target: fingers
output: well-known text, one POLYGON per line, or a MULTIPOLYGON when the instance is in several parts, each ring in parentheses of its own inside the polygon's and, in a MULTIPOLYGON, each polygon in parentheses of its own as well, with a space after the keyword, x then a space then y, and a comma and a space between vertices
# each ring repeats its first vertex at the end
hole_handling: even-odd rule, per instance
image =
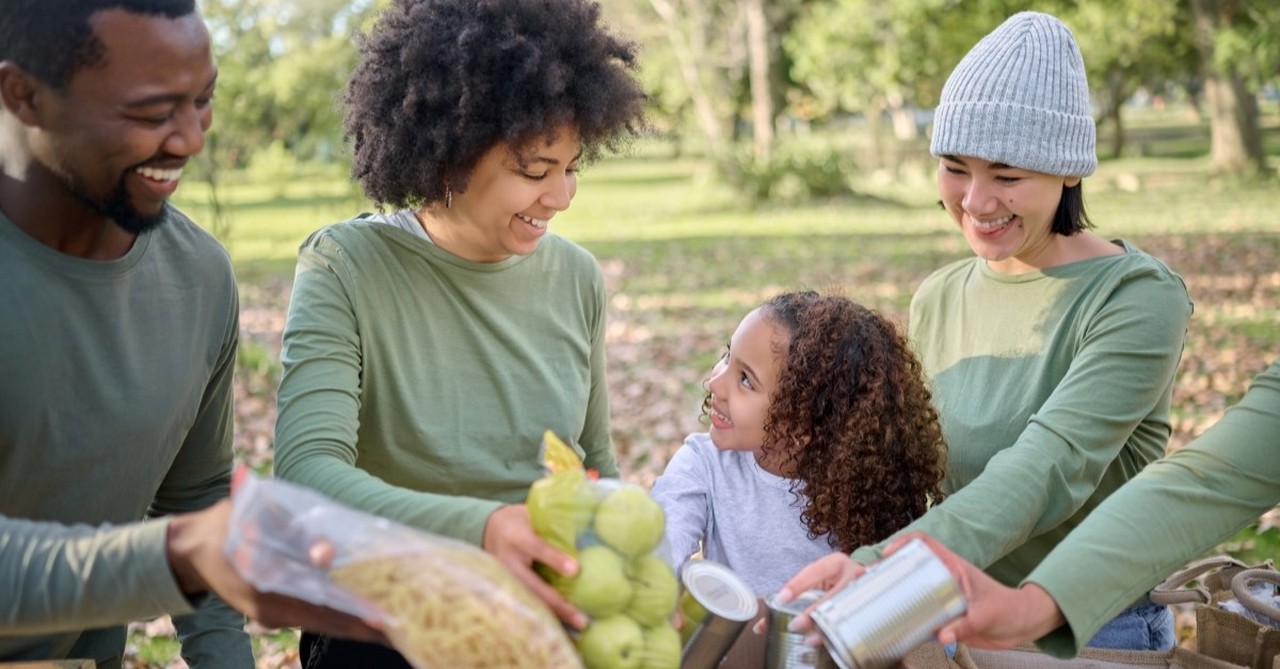
POLYGON ((524 585, 546 604, 551 611, 563 622, 573 628, 581 630, 588 624, 587 616, 572 605, 557 591, 543 580, 526 565, 514 566, 508 564, 508 567, 524 585))
POLYGON ((321 539, 312 544, 308 552, 308 556, 311 562, 312 566, 322 569, 326 569, 331 565, 336 554, 335 546, 329 540, 321 539))
POLYGON ((537 561, 554 569, 562 575, 571 578, 577 575, 579 567, 577 561, 548 544, 530 531, 530 536, 527 543, 523 546, 525 555, 530 559, 530 563, 537 561))

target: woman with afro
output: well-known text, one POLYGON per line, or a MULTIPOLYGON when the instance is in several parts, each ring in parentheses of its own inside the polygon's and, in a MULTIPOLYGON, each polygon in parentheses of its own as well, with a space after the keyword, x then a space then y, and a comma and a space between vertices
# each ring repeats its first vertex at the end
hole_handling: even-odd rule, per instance
MULTIPOLYGON (((619 474, 612 452, 605 375, 605 292, 602 272, 590 253, 549 231, 549 223, 573 201, 579 166, 626 143, 641 128, 644 96, 634 75, 637 48, 602 25, 600 6, 587 0, 395 0, 361 44, 361 59, 345 91, 346 133, 354 152, 353 175, 380 210, 323 228, 302 243, 283 341, 275 465, 277 476, 311 487, 353 507, 484 548, 567 623, 582 628, 586 619, 533 572, 534 560, 571 575, 578 565, 534 535, 523 500, 542 471, 538 455, 544 429, 563 436, 602 477, 619 474)), ((305 667, 409 666, 389 649, 303 633, 305 667)))
POLYGON ((703 556, 731 568, 760 596, 774 593, 802 566, 835 550, 846 552, 889 536, 941 500, 946 447, 920 366, 900 331, 885 318, 841 295, 807 291, 778 295, 745 316, 707 382, 703 411, 711 431, 689 435, 655 483, 653 493, 667 514, 666 557, 677 568, 701 547, 703 556))

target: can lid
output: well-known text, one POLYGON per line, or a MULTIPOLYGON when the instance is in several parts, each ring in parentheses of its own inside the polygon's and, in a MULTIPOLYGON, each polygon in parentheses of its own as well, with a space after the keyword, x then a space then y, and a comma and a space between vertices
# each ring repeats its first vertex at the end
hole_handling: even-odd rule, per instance
POLYGON ((777 592, 765 598, 765 604, 771 609, 790 616, 795 616, 800 614, 824 596, 827 592, 817 589, 811 589, 804 592, 791 601, 784 604, 777 603, 777 592))
POLYGON ((681 568, 681 578, 685 588, 698 602, 712 614, 721 618, 741 622, 748 621, 756 616, 759 608, 756 595, 742 579, 726 566, 716 562, 703 559, 688 562, 681 568))

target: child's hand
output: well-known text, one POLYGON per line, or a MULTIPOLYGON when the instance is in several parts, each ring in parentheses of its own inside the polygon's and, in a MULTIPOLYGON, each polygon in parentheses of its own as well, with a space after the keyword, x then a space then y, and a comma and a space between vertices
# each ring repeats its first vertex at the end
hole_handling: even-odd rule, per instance
POLYGON ((811 612, 831 595, 865 572, 865 567, 852 559, 849 555, 842 553, 832 553, 809 564, 788 581, 776 595, 776 601, 781 604, 794 600, 797 595, 811 589, 820 589, 826 591, 827 595, 820 599, 791 621, 788 628, 794 632, 806 632, 812 630, 811 612))

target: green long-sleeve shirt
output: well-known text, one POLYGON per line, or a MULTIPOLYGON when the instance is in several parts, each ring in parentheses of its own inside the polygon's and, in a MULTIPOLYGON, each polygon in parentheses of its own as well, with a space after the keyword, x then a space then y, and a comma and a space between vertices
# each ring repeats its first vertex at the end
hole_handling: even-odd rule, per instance
MULTIPOLYGON (((949 447, 948 469, 944 485, 950 496, 905 529, 926 532, 1006 585, 1019 583, 1059 541, 1105 498, 1150 462, 1163 455, 1170 435, 1169 410, 1174 377, 1192 308, 1183 280, 1154 258, 1120 241, 1126 252, 1019 275, 1000 275, 978 257, 959 261, 929 276, 914 297, 910 312, 909 336, 934 387, 934 397, 949 447)), ((853 558, 865 563, 878 557, 882 545, 857 549, 853 558)))
MULTIPOLYGON (((0 467, 0 515, 13 519, 89 525, 118 524, 206 507, 228 494, 232 454, 232 379, 238 335, 238 297, 229 257, 215 240, 171 206, 163 223, 140 235, 124 257, 108 261, 87 260, 63 254, 35 240, 0 215, 0 467)), ((129 551, 111 550, 70 561, 42 559, 39 543, 22 552, 3 551, 0 573, 0 660, 78 657, 95 659, 101 668, 120 666, 126 633, 123 626, 33 636, 21 631, 26 621, 53 617, 62 631, 98 623, 97 619, 81 619, 82 608, 75 603, 87 594, 75 580, 114 573, 118 581, 114 599, 142 605, 147 592, 129 590, 136 584, 152 582, 155 562, 131 559, 129 551)), ((212 597, 195 615, 175 617, 185 659, 194 667, 253 667, 243 616, 212 597)), ((14 547, 25 541, 7 521, 0 529, 0 544, 14 547)))
POLYGON ((1154 463, 1113 494, 1043 560, 1025 580, 1040 585, 1053 597, 1067 620, 1068 625, 1038 642, 1044 651, 1063 657, 1076 654, 1106 621, 1187 562, 1199 557, 1280 502, 1280 360, 1254 380, 1247 394, 1221 420, 1187 446, 1154 463))
POLYGON ((90 628, 114 625, 125 619, 146 619, 165 614, 187 614, 193 612, 191 603, 180 591, 168 564, 166 545, 167 518, 119 526, 89 527, 0 517, 0 574, 10 577, 40 565, 40 580, 24 578, 0 588, 7 596, 0 601, 0 628, 8 634, 36 635, 64 631, 69 625, 90 628))
POLYGON ((475 263, 460 258, 392 224, 358 219, 327 227, 312 236, 301 248, 285 332, 276 439, 276 473, 282 478, 310 486, 355 508, 479 545, 487 517, 503 503, 523 503, 531 483, 543 474, 537 457, 544 430, 551 429, 580 451, 587 465, 605 476, 618 476, 610 440, 604 345, 606 307, 603 274, 591 254, 561 237, 548 233, 534 253, 493 263, 475 263))

